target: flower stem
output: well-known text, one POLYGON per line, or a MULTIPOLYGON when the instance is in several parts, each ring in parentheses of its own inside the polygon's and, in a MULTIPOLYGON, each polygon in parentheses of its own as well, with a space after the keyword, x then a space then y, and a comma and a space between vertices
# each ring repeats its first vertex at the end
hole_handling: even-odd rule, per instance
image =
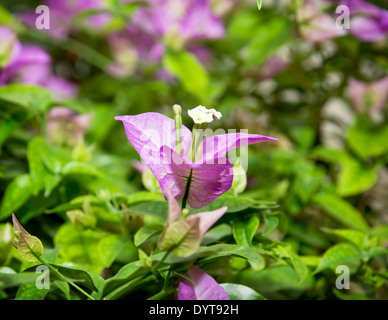
POLYGON ((161 260, 159 260, 157 264, 152 268, 152 271, 155 272, 158 268, 165 260, 168 256, 172 250, 171 248, 170 250, 166 251, 164 255, 161 260))
POLYGON ((169 289, 164 290, 166 289, 164 289, 158 293, 151 297, 146 300, 160 300, 165 297, 172 293, 177 289, 175 288, 171 288, 169 289))
POLYGON ((174 117, 175 125, 176 142, 176 146, 175 151, 178 153, 182 154, 183 152, 183 150, 181 138, 181 129, 182 125, 181 108, 179 105, 175 104, 173 107, 173 108, 175 115, 174 117))
POLYGON ((192 132, 192 137, 190 146, 187 157, 194 163, 198 161, 200 159, 202 151, 202 147, 204 135, 204 131, 208 128, 209 123, 204 123, 202 124, 194 124, 192 132))

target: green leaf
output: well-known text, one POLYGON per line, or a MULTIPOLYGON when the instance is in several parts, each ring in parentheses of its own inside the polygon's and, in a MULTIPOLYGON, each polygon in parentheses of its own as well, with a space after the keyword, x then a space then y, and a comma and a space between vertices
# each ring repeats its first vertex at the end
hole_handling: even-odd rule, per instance
POLYGON ((359 156, 364 159, 380 156, 384 154, 388 153, 388 146, 386 142, 388 139, 388 126, 381 126, 377 127, 373 125, 365 123, 360 118, 353 126, 349 128, 347 137, 347 141, 352 150, 359 156))
POLYGON ((47 213, 63 212, 82 208, 85 201, 89 201, 90 204, 94 206, 103 206, 103 204, 101 200, 100 200, 96 197, 92 195, 88 195, 84 196, 80 196, 73 199, 68 203, 61 204, 54 208, 49 210, 44 211, 47 213))
POLYGON ((288 20, 280 17, 276 17, 266 21, 259 21, 259 22, 252 31, 251 39, 242 52, 241 57, 244 61, 243 68, 255 67, 266 61, 270 55, 292 38, 291 37, 291 28, 288 20), (271 29, 271 33, 267 31, 271 29))
POLYGON ((55 236, 54 241, 55 246, 60 245, 61 247, 60 254, 58 258, 58 263, 72 262, 74 264, 94 273, 99 273, 104 267, 109 267, 113 259, 119 252, 121 248, 121 240, 119 236, 111 234, 98 230, 85 229, 81 231, 77 231, 72 224, 64 223, 58 230, 55 236))
POLYGON ((232 229, 230 225, 226 223, 224 223, 214 227, 207 231, 203 238, 201 243, 202 245, 206 245, 210 243, 219 241, 224 237, 232 235, 232 229))
POLYGON ((301 284, 295 271, 291 266, 287 265, 276 265, 271 268, 266 268, 259 272, 252 270, 243 271, 239 277, 239 282, 244 285, 251 287, 253 289, 258 291, 266 297, 270 298, 270 294, 272 297, 274 292, 279 292, 287 290, 293 290, 294 294, 300 292, 302 292, 308 288, 311 280, 311 278, 307 278, 305 282, 301 284))
POLYGON ((16 128, 20 125, 20 122, 11 118, 9 119, 1 119, 0 122, 0 155, 1 153, 1 148, 3 144, 13 131, 16 128))
POLYGON ((16 17, 8 11, 1 5, 0 6, 0 20, 2 25, 5 26, 9 27, 17 32, 24 32, 26 28, 16 17))
POLYGON ((195 56, 195 55, 186 51, 181 51, 179 52, 168 52, 164 56, 163 62, 163 66, 172 74, 178 78, 181 82, 183 87, 187 90, 195 94, 201 98, 206 98, 207 94, 209 90, 209 83, 208 76, 206 70, 195 56))
POLYGON ((7 187, 1 202, 0 213, 0 220, 4 219, 10 216, 12 212, 16 210, 25 203, 25 202, 32 194, 34 189, 34 185, 29 174, 23 174, 16 177, 7 187))
POLYGON ((329 267, 336 267, 339 265, 345 264, 360 259, 360 255, 359 254, 354 247, 348 244, 342 243, 333 246, 326 251, 323 256, 318 267, 317 268, 314 273, 320 272, 329 267))
POLYGON ((153 202, 144 203, 131 207, 130 209, 132 212, 141 214, 150 215, 157 217, 162 218, 165 220, 167 217, 168 207, 168 203, 165 201, 151 201, 153 202))
POLYGON ((13 255, 12 234, 12 229, 11 225, 7 223, 8 224, 0 224, 0 265, 8 265, 11 260, 13 255))
POLYGON ((279 222, 279 218, 276 216, 271 216, 269 217, 265 217, 264 222, 265 220, 265 229, 263 233, 263 236, 265 236, 272 231, 278 226, 279 222))
POLYGON ((362 250, 366 248, 367 242, 367 235, 363 232, 355 230, 343 229, 332 229, 322 228, 322 230, 328 233, 335 235, 352 243, 359 249, 362 250))
POLYGON ((142 263, 140 261, 136 261, 126 265, 122 267, 116 275, 107 280, 102 290, 102 298, 106 299, 110 299, 110 297, 118 296, 125 293, 128 288, 128 286, 132 280, 136 278, 145 274, 149 270, 143 267, 142 263))
POLYGON ((370 258, 377 255, 387 255, 388 253, 388 249, 383 247, 377 247, 370 249, 368 252, 368 257, 370 258))
POLYGON ((344 196, 344 197, 356 195, 369 189, 376 183, 377 179, 377 172, 374 168, 370 168, 366 167, 359 162, 355 159, 348 157, 341 165, 341 169, 339 173, 337 185, 337 192, 340 196, 344 196))
POLYGON ((51 266, 55 268, 58 271, 65 277, 71 281, 86 287, 98 293, 98 289, 96 284, 91 274, 88 272, 84 270, 79 269, 55 264, 51 264, 51 266))
POLYGON ((15 234, 18 238, 16 245, 18 251, 21 257, 28 262, 33 262, 37 261, 39 256, 43 255, 43 245, 41 241, 36 237, 29 234, 21 225, 14 214, 12 214, 12 218, 14 227, 15 234))
POLYGON ((43 245, 42 243, 37 237, 21 233, 19 236, 19 240, 17 244, 17 248, 19 253, 22 258, 29 262, 34 262, 38 260, 39 259, 35 256, 41 256, 43 253, 43 245))
POLYGON ((338 298, 341 300, 353 300, 351 301, 360 300, 375 300, 370 298, 365 294, 356 292, 349 292, 345 293, 340 291, 351 291, 349 290, 340 290, 334 289, 333 292, 337 298, 338 298))
POLYGON ((38 289, 35 282, 30 282, 28 283, 22 284, 19 288, 16 295, 15 300, 44 300, 45 297, 49 291, 48 289, 38 289))
POLYGON ((304 261, 298 255, 293 252, 292 252, 290 256, 291 256, 291 262, 292 266, 298 277, 298 281, 300 284, 304 282, 307 278, 309 274, 309 271, 304 261))
POLYGON ((369 228, 361 213, 357 210, 350 204, 336 195, 327 193, 322 193, 315 196, 313 200, 331 217, 346 226, 353 229, 357 229, 363 231, 365 231, 369 228))
POLYGON ((126 204, 126 205, 131 206, 141 203, 145 202, 158 201, 164 201, 164 197, 163 194, 150 192, 148 191, 140 191, 127 195, 120 195, 116 198, 123 198, 126 204))
POLYGON ((341 196, 350 196, 358 194, 371 188, 377 182, 377 175, 376 168, 366 166, 345 151, 341 150, 332 149, 320 146, 314 150, 313 155, 325 161, 335 164, 339 164, 340 168, 337 181, 337 193, 341 196))
POLYGON ((70 287, 68 283, 67 282, 59 281, 54 281, 54 283, 58 288, 59 290, 63 292, 67 300, 71 300, 70 291, 70 287))
POLYGON ((134 237, 134 245, 137 247, 141 245, 144 242, 153 236, 161 232, 163 229, 162 227, 153 225, 146 225, 142 227, 141 227, 136 233, 134 237))
POLYGON ((257 6, 259 10, 261 10, 262 4, 262 0, 257 0, 257 6))
POLYGON ((49 182, 51 178, 51 174, 46 168, 42 160, 42 156, 46 156, 50 154, 50 150, 43 137, 38 136, 33 139, 28 143, 27 150, 27 157, 30 170, 31 179, 33 182, 35 187, 34 194, 36 195, 39 190, 45 186, 49 182))
POLYGON ((220 286, 224 288, 226 291, 228 295, 231 300, 268 300, 254 290, 246 286, 239 284, 227 283, 220 284, 220 286))
POLYGON ((249 218, 245 220, 239 219, 233 223, 233 235, 235 239, 237 244, 249 247, 252 246, 252 240, 258 228, 260 223, 259 218, 255 215, 253 215, 249 217, 249 218))
MULTIPOLYGON (((250 248, 243 246, 231 244, 219 244, 211 246, 205 247, 200 246, 195 253, 190 256, 181 258, 176 256, 171 255, 166 259, 165 264, 173 264, 200 258, 202 258, 202 262, 219 258, 232 256, 231 255, 243 258, 257 264, 262 264, 263 262, 262 254, 269 254, 271 253, 262 249, 250 247, 250 248)), ((164 253, 160 253, 153 256, 153 261, 158 261, 164 257, 164 253)))
POLYGON ((50 92, 43 88, 38 86, 27 85, 21 84, 10 84, 0 88, 0 100, 16 104, 26 109, 31 113, 42 113, 48 110, 49 107, 52 100, 50 92))
MULTIPOLYGON (((229 195, 225 194, 216 199, 208 205, 200 209, 194 210, 191 212, 196 213, 208 211, 213 211, 218 209, 224 206, 228 206, 227 212, 232 213, 241 211, 251 207, 255 205, 260 205, 260 202, 258 202, 253 199, 246 197, 229 195)), ((262 202, 261 205, 265 205, 262 202)))
POLYGON ((19 286, 25 283, 28 283, 33 282, 35 286, 35 282, 39 274, 34 272, 12 273, 5 273, 0 270, 0 289, 5 289, 11 287, 19 286))
POLYGON ((89 164, 84 162, 73 161, 68 163, 67 163, 62 170, 63 175, 85 175, 96 176, 100 176, 101 174, 95 167, 89 164))

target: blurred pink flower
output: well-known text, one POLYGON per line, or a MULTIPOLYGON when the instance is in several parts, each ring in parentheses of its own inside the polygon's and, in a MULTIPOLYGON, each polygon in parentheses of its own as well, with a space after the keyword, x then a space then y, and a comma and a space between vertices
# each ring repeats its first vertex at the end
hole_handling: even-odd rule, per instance
POLYGON ((217 283, 213 278, 199 268, 195 266, 191 266, 188 271, 185 275, 190 281, 186 280, 181 280, 179 284, 178 300, 230 300, 228 295, 224 288, 217 283))
POLYGON ((356 80, 352 78, 349 81, 349 90, 350 94, 355 106, 356 110, 360 113, 367 113, 371 111, 379 111, 384 108, 386 102, 388 97, 388 76, 378 81, 371 83, 367 83, 356 80))
MULTIPOLYGON (((47 5, 50 10, 50 29, 44 31, 51 35, 53 38, 62 39, 66 37, 75 27, 74 19, 81 14, 87 11, 104 9, 106 6, 103 0, 73 0, 69 1, 61 0, 46 0, 44 4, 47 5)), ((104 13, 96 13, 86 18, 85 17, 84 25, 92 28, 97 28, 105 26, 109 22, 111 18, 108 13, 102 12, 104 13)), ((24 14, 21 18, 24 23, 29 26, 35 27, 36 18, 40 15, 32 11, 24 14)))
POLYGON ((74 147, 82 138, 93 116, 93 113, 83 114, 78 114, 72 109, 65 107, 58 106, 51 109, 48 114, 48 120, 46 128, 46 134, 49 141, 54 144, 61 145, 66 145, 72 147, 74 147))
POLYGON ((263 80, 267 79, 272 78, 279 73, 285 69, 289 64, 290 63, 281 58, 277 56, 271 56, 262 66, 259 75, 259 80, 263 80))
MULTIPOLYGON (((159 63, 162 59, 165 52, 165 44, 177 47, 181 47, 187 45, 189 51, 195 54, 200 61, 205 65, 209 64, 211 53, 209 50, 197 43, 191 45, 189 41, 216 39, 223 37, 225 32, 221 19, 211 11, 210 0, 189 0, 185 1, 175 0, 146 0, 148 5, 140 8, 136 12, 132 17, 132 21, 124 31, 110 35, 108 40, 110 45, 114 62, 109 66, 107 71, 114 76, 121 77, 131 75, 140 64, 150 64, 159 63)), ((166 81, 171 81, 175 78, 165 70, 157 70, 155 74, 156 78, 166 81)))
POLYGON ((53 75, 51 69, 51 58, 49 54, 39 47, 35 45, 29 45, 20 43, 15 34, 7 28, 0 26, 0 41, 10 41, 9 39, 13 38, 11 45, 12 45, 10 57, 7 62, 0 71, 0 86, 16 82, 34 85, 40 85, 45 87, 52 92, 54 100, 57 101, 72 98, 77 94, 77 86, 60 77, 53 75))
POLYGON ((224 37, 224 28, 221 19, 212 13, 209 0, 188 0, 184 1, 178 0, 147 0, 149 6, 141 8, 133 15, 133 22, 136 27, 149 34, 159 36, 165 36, 171 33, 181 36, 184 40, 197 39, 214 39, 224 37))
POLYGON ((314 0, 306 0, 303 5, 298 11, 298 19, 301 33, 304 38, 309 41, 316 42, 321 42, 329 40, 333 38, 343 36, 347 34, 347 31, 344 29, 337 28, 335 16, 324 12, 325 7, 327 4, 326 2, 314 0))
POLYGON ((370 42, 374 41, 378 41, 384 39, 388 34, 388 10, 385 10, 365 1, 361 0, 344 0, 341 4, 348 6, 350 11, 351 18, 350 25, 350 32, 356 37, 364 41, 370 42))

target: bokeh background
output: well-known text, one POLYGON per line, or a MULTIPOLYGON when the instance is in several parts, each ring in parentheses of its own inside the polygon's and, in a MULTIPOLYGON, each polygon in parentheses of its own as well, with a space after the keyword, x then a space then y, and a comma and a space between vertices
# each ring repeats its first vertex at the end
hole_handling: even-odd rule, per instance
MULTIPOLYGON (((107 280, 124 265, 139 258, 132 236, 152 215, 138 215, 136 210, 121 211, 131 206, 163 199, 155 182, 126 138, 121 123, 114 121, 114 116, 154 111, 173 117, 172 106, 179 103, 183 109, 183 123, 190 128, 191 122, 186 111, 200 105, 220 111, 224 117, 212 123, 212 128, 246 129, 250 132, 279 138, 279 142, 250 145, 247 179, 237 180, 229 194, 242 201, 248 197, 262 202, 256 209, 260 224, 250 246, 263 247, 274 256, 264 254, 262 263, 251 263, 240 257, 223 258, 208 264, 206 270, 220 282, 231 282, 247 285, 269 299, 387 299, 388 181, 388 36, 388 5, 386 1, 263 0, 260 11, 256 0, 73 0, 18 1, 2 0, 0 11, 0 273, 10 281, 0 282, 0 299, 31 298, 65 299, 66 295, 60 288, 44 295, 24 296, 29 282, 18 275, 32 266, 20 257, 12 245, 11 213, 15 212, 19 220, 30 233, 39 237, 56 263, 79 267, 107 280), (350 290, 340 290, 335 287, 336 266, 344 264, 350 267, 350 290), (34 11, 40 4, 50 8, 49 29, 37 29, 36 22, 40 14, 34 11), (336 11, 339 4, 349 8, 349 28, 345 28, 347 11, 336 11)), ((207 240, 244 244, 239 235, 238 219, 220 226, 207 240)), ((124 297, 130 299, 149 296, 156 289, 151 287, 124 297)))

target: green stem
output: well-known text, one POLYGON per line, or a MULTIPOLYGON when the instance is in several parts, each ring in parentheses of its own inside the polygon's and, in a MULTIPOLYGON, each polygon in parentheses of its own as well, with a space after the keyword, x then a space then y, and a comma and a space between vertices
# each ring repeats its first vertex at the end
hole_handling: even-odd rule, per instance
POLYGON ((106 296, 105 295, 104 300, 114 300, 119 298, 126 294, 130 293, 139 288, 144 287, 146 283, 152 282, 150 281, 155 282, 156 279, 154 275, 149 272, 139 279, 139 280, 135 281, 135 280, 125 284, 125 285, 121 286, 106 296))
POLYGON ((172 250, 173 248, 169 250, 165 252, 165 253, 161 260, 158 261, 156 265, 152 268, 152 272, 155 272, 158 268, 166 259, 172 250))
POLYGON ((46 266, 62 280, 65 282, 69 283, 69 285, 70 285, 83 294, 87 297, 92 300, 95 300, 95 298, 94 298, 81 288, 73 282, 69 280, 65 277, 56 269, 43 259, 43 258, 36 256, 40 262, 46 266))
POLYGON ((158 293, 151 297, 146 300, 160 300, 165 297, 172 293, 177 289, 174 288, 169 288, 171 289, 164 290, 164 289, 158 293))
POLYGON ((184 280, 185 280, 190 283, 194 286, 196 285, 191 279, 185 276, 174 271, 173 270, 173 275, 175 275, 175 276, 184 280))

